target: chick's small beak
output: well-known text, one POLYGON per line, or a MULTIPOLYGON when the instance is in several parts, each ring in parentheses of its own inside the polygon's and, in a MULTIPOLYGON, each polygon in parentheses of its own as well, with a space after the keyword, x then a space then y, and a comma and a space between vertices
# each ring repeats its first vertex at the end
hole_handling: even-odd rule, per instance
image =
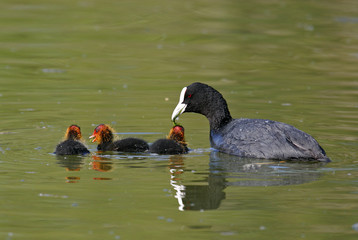
POLYGON ((90 142, 94 142, 98 139, 96 139, 96 134, 94 134, 89 137, 90 139, 92 138, 94 139, 90 142))

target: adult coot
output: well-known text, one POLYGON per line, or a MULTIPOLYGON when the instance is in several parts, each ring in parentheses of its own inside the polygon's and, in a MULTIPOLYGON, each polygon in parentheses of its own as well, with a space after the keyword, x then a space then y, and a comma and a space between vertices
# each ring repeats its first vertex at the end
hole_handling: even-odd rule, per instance
POLYGON ((81 141, 82 137, 80 127, 76 125, 72 125, 67 128, 67 130, 65 136, 65 140, 57 145, 54 153, 57 155, 71 155, 86 154, 90 153, 89 151, 81 141))
POLYGON ((172 121, 175 121, 178 116, 185 112, 191 112, 200 113, 208 118, 210 126, 210 142, 212 147, 222 152, 242 157, 272 159, 278 159, 282 160, 287 159, 330 161, 325 152, 315 139, 307 133, 301 131, 290 125, 283 123, 269 120, 257 119, 232 119, 226 102, 222 95, 215 89, 203 83, 196 82, 182 89, 180 96, 179 102, 172 114, 172 121))
POLYGON ((180 125, 174 125, 176 126, 172 127, 167 138, 163 139, 160 139, 156 141, 150 145, 150 152, 160 154, 167 154, 171 155, 178 154, 184 154, 188 152, 187 143, 186 145, 184 134, 184 127, 180 125))
POLYGON ((94 130, 93 135, 90 136, 90 138, 93 138, 92 142, 96 142, 97 140, 98 144, 97 149, 101 151, 109 151, 132 152, 144 152, 148 150, 149 146, 147 142, 141 139, 135 138, 127 138, 115 141, 114 142, 114 138, 113 134, 114 130, 109 126, 105 124, 99 124, 94 130))

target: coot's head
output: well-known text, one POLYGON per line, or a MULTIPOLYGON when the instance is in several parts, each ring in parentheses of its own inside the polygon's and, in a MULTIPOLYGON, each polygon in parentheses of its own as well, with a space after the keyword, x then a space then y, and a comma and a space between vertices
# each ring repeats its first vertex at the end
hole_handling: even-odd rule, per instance
POLYGON ((113 139, 113 129, 109 126, 105 124, 100 124, 95 128, 93 134, 88 138, 93 138, 92 142, 96 142, 96 140, 99 144, 107 142, 111 142, 113 139))
POLYGON ((65 135, 65 139, 80 140, 82 137, 80 127, 77 125, 72 125, 68 127, 65 135))
POLYGON ((180 142, 184 143, 185 142, 184 131, 184 127, 180 125, 175 125, 170 131, 168 137, 166 138, 170 139, 180 142))
POLYGON ((209 120, 212 127, 218 127, 221 125, 226 123, 232 119, 229 111, 227 105, 226 101, 223 97, 218 91, 211 87, 207 85, 202 83, 197 82, 183 88, 180 94, 180 98, 178 104, 174 110, 171 118, 173 122, 177 119, 179 115, 185 112, 193 112, 202 114, 206 116, 209 120))

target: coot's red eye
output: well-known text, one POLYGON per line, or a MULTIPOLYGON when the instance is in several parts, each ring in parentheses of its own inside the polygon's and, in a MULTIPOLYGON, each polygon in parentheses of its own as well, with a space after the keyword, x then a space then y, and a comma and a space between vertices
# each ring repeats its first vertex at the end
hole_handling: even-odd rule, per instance
POLYGON ((188 98, 191 98, 192 96, 192 94, 190 94, 189 93, 188 98))

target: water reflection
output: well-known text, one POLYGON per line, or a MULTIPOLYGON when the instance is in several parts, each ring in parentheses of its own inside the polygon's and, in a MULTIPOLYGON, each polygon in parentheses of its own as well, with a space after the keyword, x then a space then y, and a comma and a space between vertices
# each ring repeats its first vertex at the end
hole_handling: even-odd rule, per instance
POLYGON ((78 156, 73 156, 71 155, 67 156, 57 155, 56 158, 58 161, 57 163, 62 167, 63 167, 68 171, 80 171, 84 164, 84 161, 82 157, 78 156))
POLYGON ((184 173, 184 162, 182 157, 178 155, 179 156, 174 156, 170 157, 169 165, 171 176, 170 183, 173 187, 175 191, 175 197, 178 201, 179 206, 179 210, 183 210, 185 206, 183 202, 183 200, 185 197, 185 186, 181 184, 181 180, 180 175, 184 173))
POLYGON ((225 178, 216 175, 210 172, 208 177, 204 184, 196 185, 184 185, 182 176, 185 171, 184 162, 182 156, 178 155, 179 156, 173 156, 170 158, 170 162, 169 166, 171 175, 170 183, 173 187, 175 191, 175 197, 177 200, 179 205, 178 209, 181 211, 187 210, 216 209, 219 207, 222 200, 225 199, 225 194, 223 191, 226 186, 225 182, 225 178))
POLYGON ((169 165, 171 177, 169 182, 175 191, 175 197, 178 202, 180 211, 191 210, 209 210, 219 208, 221 203, 225 198, 225 194, 224 189, 229 186, 277 186, 299 184, 315 181, 319 178, 321 174, 317 169, 326 163, 301 163, 278 161, 274 161, 258 159, 244 159, 218 152, 211 152, 210 157, 209 172, 205 181, 186 183, 185 179, 185 175, 191 174, 185 168, 182 156, 171 156, 169 165))
POLYGON ((227 182, 227 186, 277 186, 299 184, 315 181, 320 177, 321 173, 317 169, 325 165, 327 163, 318 162, 314 163, 306 162, 274 161, 259 159, 246 159, 214 151, 210 155, 210 172, 224 177, 231 180, 227 182))
MULTIPOLYGON (((65 171, 74 172, 78 172, 83 167, 84 163, 84 161, 82 157, 76 156, 72 156, 56 155, 56 157, 58 161, 57 163, 62 167, 63 167, 67 170, 65 171)), ((77 183, 80 179, 80 177, 78 176, 68 176, 65 178, 67 183, 77 183)))
MULTIPOLYGON (((60 166, 65 168, 67 170, 65 171, 74 172, 79 172, 84 165, 84 158, 80 156, 64 156, 58 155, 60 156, 56 156, 58 162, 57 162, 60 166)), ((112 159, 104 156, 98 155, 92 155, 92 160, 91 164, 92 168, 91 169, 96 171, 103 172, 109 172, 113 170, 113 163, 112 159)), ((80 176, 67 176, 66 178, 66 182, 69 183, 76 183, 80 180, 80 176)), ((112 178, 104 177, 94 177, 93 180, 112 180, 112 178)))
POLYGON ((106 157, 98 156, 94 156, 96 155, 92 156, 93 161, 92 164, 92 169, 98 171, 103 172, 107 172, 111 171, 113 167, 113 163, 111 159, 106 157))
MULTIPOLYGON (((112 171, 113 167, 113 163, 111 159, 110 158, 98 155, 93 155, 92 158, 93 160, 91 164, 92 164, 92 169, 101 172, 107 172, 112 171)), ((112 180, 112 178, 104 177, 94 177, 93 180, 112 180)))

